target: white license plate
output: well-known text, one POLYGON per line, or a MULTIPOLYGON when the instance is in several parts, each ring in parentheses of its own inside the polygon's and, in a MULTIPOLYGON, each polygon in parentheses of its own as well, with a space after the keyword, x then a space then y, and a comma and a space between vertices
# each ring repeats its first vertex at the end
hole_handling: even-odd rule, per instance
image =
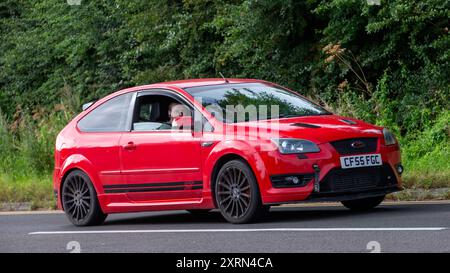
POLYGON ((380 154, 368 154, 364 155, 360 155, 350 156, 340 157, 341 167, 344 169, 352 168, 365 167, 374 166, 378 166, 382 165, 382 161, 381 156, 380 154))

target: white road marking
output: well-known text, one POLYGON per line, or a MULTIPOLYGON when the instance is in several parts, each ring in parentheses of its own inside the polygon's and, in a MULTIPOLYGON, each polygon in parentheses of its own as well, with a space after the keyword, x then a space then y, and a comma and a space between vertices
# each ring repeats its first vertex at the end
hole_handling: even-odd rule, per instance
POLYGON ((112 234, 135 233, 211 233, 244 232, 311 232, 350 231, 440 231, 447 230, 450 228, 444 227, 383 227, 379 228, 270 228, 248 229, 176 229, 160 230, 156 229, 150 230, 89 230, 67 231, 44 231, 30 232, 29 235, 54 235, 99 234, 112 234))

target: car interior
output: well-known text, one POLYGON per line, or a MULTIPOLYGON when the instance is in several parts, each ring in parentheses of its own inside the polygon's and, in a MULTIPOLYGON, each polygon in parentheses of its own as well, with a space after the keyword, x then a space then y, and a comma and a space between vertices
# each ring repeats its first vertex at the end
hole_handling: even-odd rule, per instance
POLYGON ((166 130, 191 130, 192 124, 192 112, 189 107, 178 101, 170 97, 161 95, 149 95, 147 96, 139 96, 136 100, 136 105, 133 120, 133 131, 143 131, 166 130), (175 111, 176 115, 172 120, 169 114, 169 109, 174 113, 175 111))

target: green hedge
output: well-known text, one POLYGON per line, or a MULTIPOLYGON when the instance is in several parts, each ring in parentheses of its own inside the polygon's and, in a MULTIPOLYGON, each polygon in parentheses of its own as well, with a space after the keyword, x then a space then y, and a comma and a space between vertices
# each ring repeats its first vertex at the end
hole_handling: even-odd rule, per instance
POLYGON ((280 83, 314 99, 334 112, 359 118, 391 128, 401 141, 407 172, 405 176, 413 184, 444 184, 449 182, 449 159, 450 43, 448 19, 450 14, 448 2, 439 0, 410 1, 406 0, 381 0, 381 5, 369 6, 364 0, 239 0, 223 1, 201 0, 140 1, 110 0, 82 0, 80 6, 71 6, 60 0, 33 1, 17 0, 5 0, 0 3, 0 160, 0 174, 17 176, 48 175, 52 167, 52 151, 55 134, 78 110, 81 103, 100 97, 124 87, 175 79, 206 77, 217 77, 220 71, 228 77, 258 78, 280 83))

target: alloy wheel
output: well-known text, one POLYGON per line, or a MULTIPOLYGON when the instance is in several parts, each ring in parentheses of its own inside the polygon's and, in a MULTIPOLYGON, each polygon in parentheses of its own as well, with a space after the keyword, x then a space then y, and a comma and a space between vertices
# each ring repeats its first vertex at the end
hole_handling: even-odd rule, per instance
POLYGON ((91 209, 91 201, 92 199, 90 190, 86 180, 82 176, 78 175, 72 175, 65 183, 63 189, 62 196, 62 200, 64 208, 66 212, 73 220, 77 222, 81 221, 86 218, 89 213, 91 209))
POLYGON ((246 214, 248 210, 251 203, 251 189, 249 179, 245 173, 240 169, 236 167, 228 167, 218 178, 218 193, 217 191, 218 204, 223 212, 227 213, 230 217, 235 218, 239 218, 246 214))

